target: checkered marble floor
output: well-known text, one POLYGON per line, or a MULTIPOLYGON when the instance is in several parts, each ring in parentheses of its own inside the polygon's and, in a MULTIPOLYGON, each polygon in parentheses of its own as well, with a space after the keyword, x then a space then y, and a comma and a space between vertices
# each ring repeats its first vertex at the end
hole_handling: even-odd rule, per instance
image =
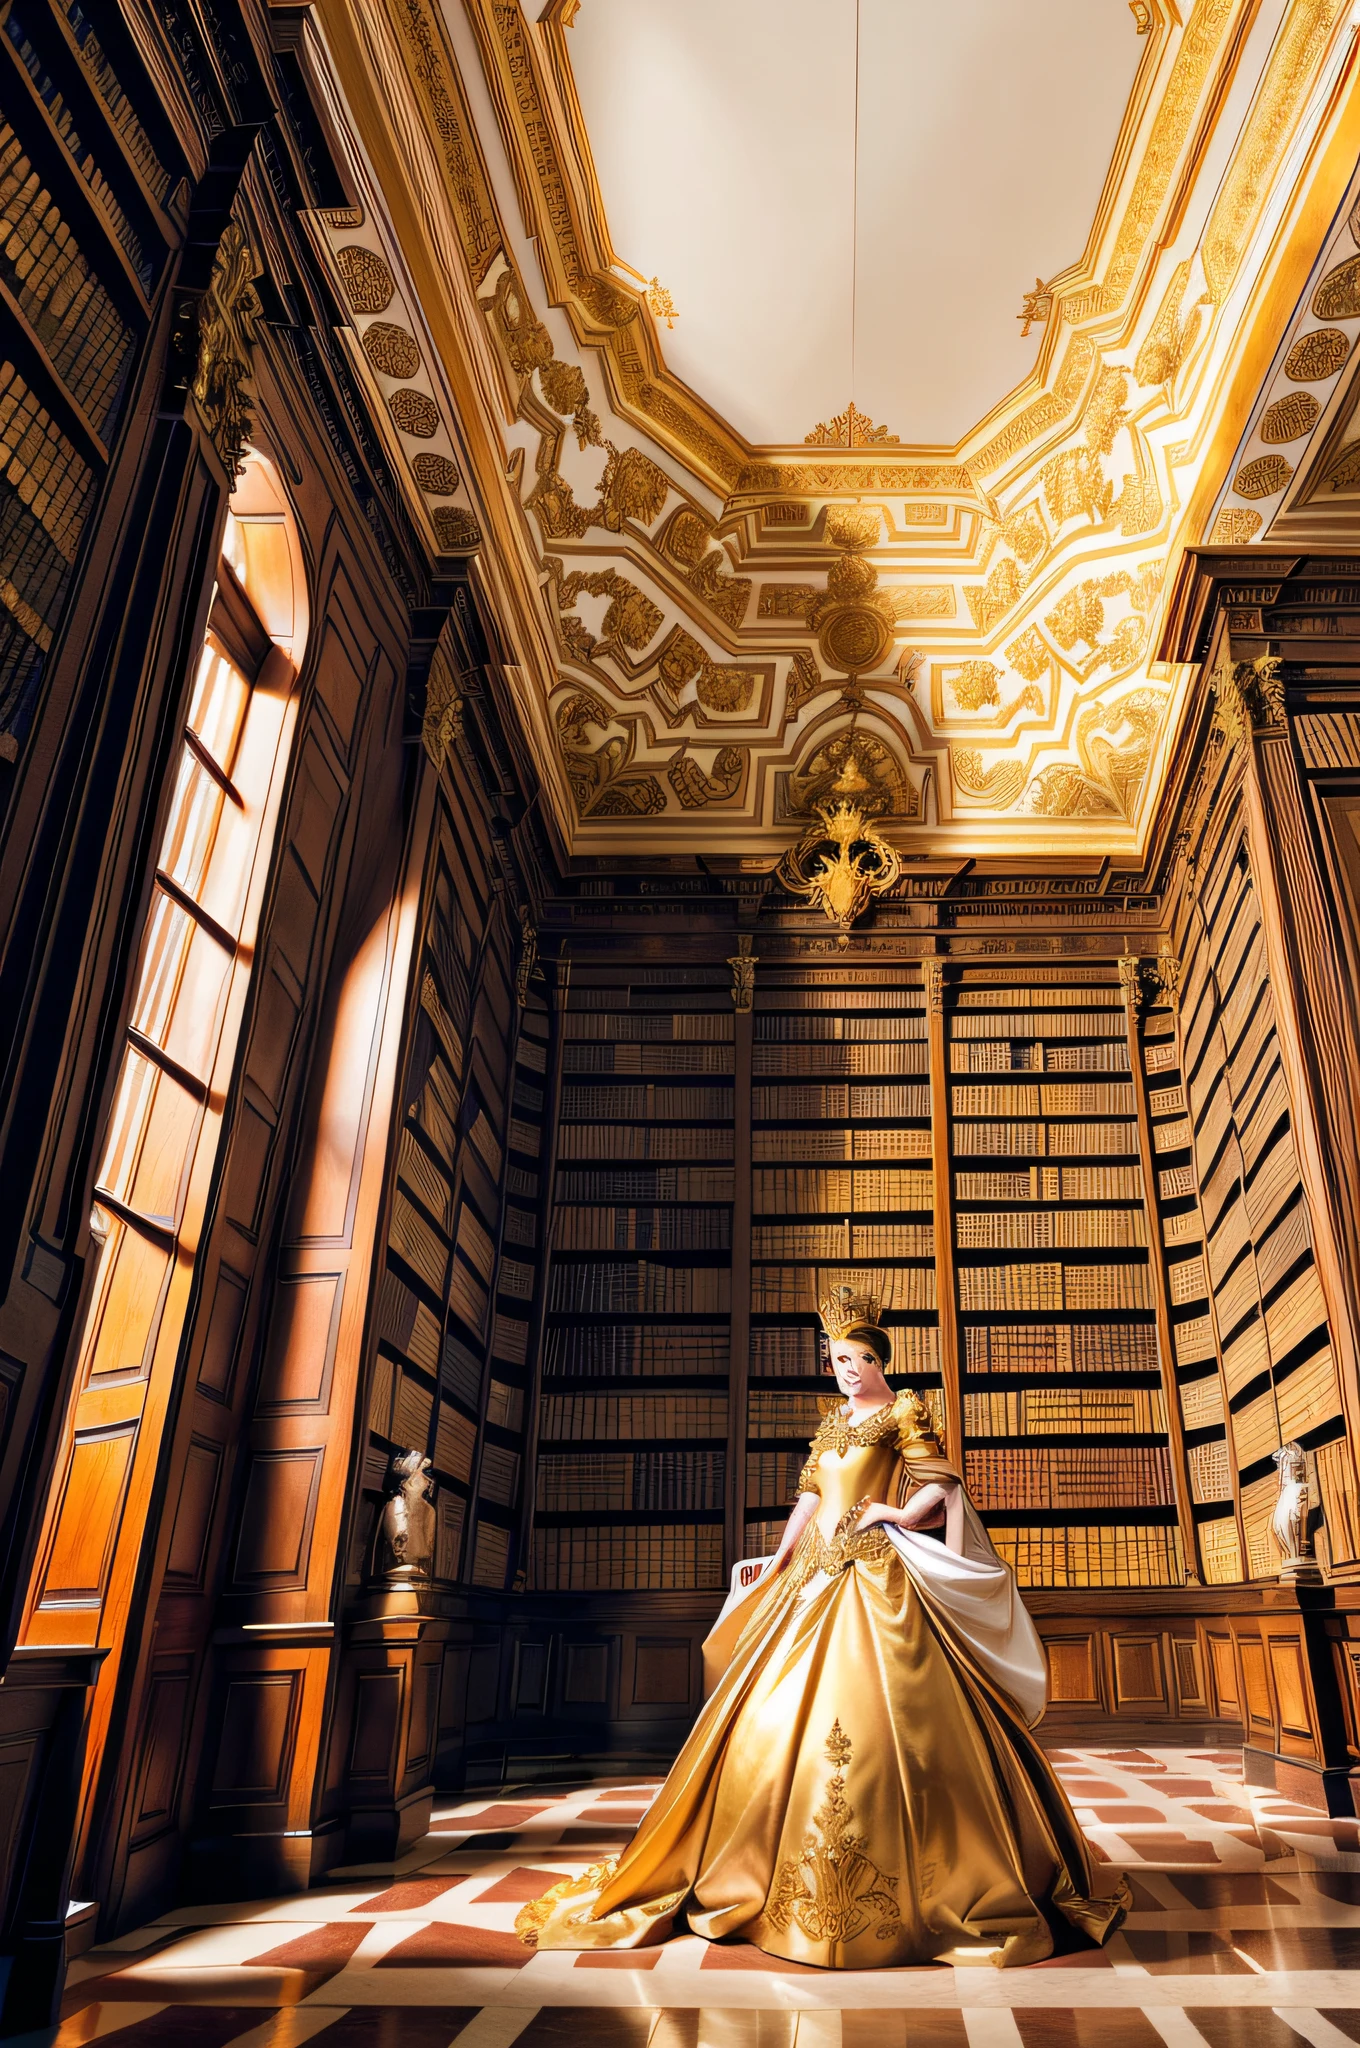
POLYGON ((520 1904, 627 1842, 658 1786, 613 1780, 567 1791, 527 1787, 437 1804, 429 1834, 398 1862, 341 1869, 324 1888, 280 1899, 179 1908, 72 1963, 61 2028, 19 2038, 34 2048, 72 2048, 108 2037, 115 2048, 297 2048, 316 2037, 321 2048, 619 2048, 1088 2048, 1341 2048, 1360 2041, 1360 1822, 1334 1820, 1242 1783, 1240 1751, 1144 1749, 1051 1752, 1100 1860, 1130 1873, 1135 1906, 1124 1928, 1103 1950, 1080 1949, 1023 1970, 959 1966, 835 1973, 775 1961, 748 1945, 712 1945, 688 1935, 643 1952, 536 1953, 520 1945, 512 1930, 520 1904))

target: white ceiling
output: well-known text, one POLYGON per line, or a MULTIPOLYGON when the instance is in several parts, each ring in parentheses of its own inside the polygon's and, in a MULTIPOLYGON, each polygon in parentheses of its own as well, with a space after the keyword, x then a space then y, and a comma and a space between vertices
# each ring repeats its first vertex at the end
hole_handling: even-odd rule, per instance
POLYGON ((955 445, 1031 369, 1042 330, 1023 340, 1017 316, 1025 290, 1077 260, 1087 238, 1142 47, 1126 0, 858 0, 859 91, 856 123, 857 0, 582 0, 567 42, 617 255, 671 291, 681 318, 660 336, 667 363, 753 443, 794 443, 853 400, 904 442, 955 445))

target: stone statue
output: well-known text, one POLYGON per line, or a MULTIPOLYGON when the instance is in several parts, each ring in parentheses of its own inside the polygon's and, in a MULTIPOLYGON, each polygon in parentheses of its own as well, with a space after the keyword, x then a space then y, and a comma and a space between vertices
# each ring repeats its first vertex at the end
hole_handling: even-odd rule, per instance
POLYGON ((434 1549, 435 1517, 433 1505, 426 1496, 431 1459, 414 1449, 394 1455, 391 1470, 398 1487, 384 1502, 379 1525, 378 1563, 380 1575, 390 1584, 400 1584, 428 1576, 428 1565, 434 1549))
POLYGON ((1321 1573, 1313 1555, 1312 1538, 1308 1528, 1310 1505, 1307 1454, 1298 1442, 1284 1445, 1272 1454, 1278 1470, 1279 1493, 1270 1524, 1272 1536, 1281 1554, 1280 1580, 1286 1583, 1321 1583, 1321 1573))

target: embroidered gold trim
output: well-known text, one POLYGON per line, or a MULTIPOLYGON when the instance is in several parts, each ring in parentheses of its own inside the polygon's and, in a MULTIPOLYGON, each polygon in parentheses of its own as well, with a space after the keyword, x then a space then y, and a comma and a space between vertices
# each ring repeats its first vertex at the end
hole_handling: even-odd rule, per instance
POLYGON ((854 1810, 846 1798, 845 1779, 853 1754, 853 1744, 836 1719, 823 1750, 833 1769, 823 1804, 815 1812, 800 1853, 781 1862, 763 1915, 770 1927, 782 1931, 794 1923, 813 1942, 836 1944, 846 1943, 872 1927, 877 1940, 890 1940, 902 1930, 896 1878, 885 1873, 866 1856, 864 1837, 854 1832, 854 1810))

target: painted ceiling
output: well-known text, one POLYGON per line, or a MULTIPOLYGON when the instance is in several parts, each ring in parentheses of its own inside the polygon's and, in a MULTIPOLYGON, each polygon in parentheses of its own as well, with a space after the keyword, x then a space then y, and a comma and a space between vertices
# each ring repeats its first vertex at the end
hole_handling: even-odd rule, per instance
POLYGON ((1208 537, 1265 538, 1318 476, 1345 495, 1349 353, 1360 319, 1360 247, 1347 196, 1360 148, 1352 0, 955 0, 533 0, 322 0, 308 49, 352 150, 360 206, 316 216, 358 369, 390 422, 391 454, 434 551, 471 556, 505 630, 507 670, 565 839, 576 854, 732 853, 766 864, 796 838, 817 804, 850 795, 902 848, 925 854, 1139 858, 1174 736, 1183 674, 1154 660, 1160 619, 1180 548, 1208 537))

